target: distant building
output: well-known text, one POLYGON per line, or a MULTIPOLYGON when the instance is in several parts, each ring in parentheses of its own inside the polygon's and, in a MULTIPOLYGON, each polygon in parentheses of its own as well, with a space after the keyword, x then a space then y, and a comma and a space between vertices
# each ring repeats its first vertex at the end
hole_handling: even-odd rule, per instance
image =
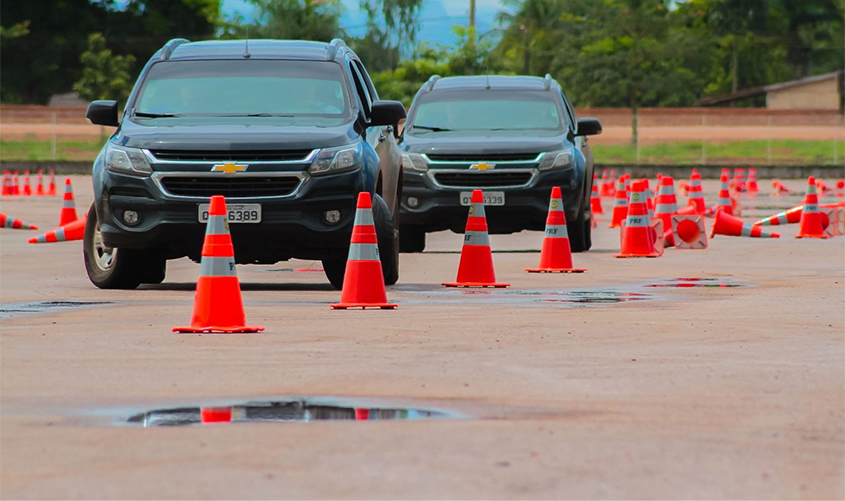
POLYGON ((840 71, 754 88, 741 90, 732 94, 708 97, 700 99, 697 104, 701 106, 716 106, 746 100, 758 96, 765 95, 766 109, 779 110, 805 109, 838 111, 845 114, 845 69, 840 71))

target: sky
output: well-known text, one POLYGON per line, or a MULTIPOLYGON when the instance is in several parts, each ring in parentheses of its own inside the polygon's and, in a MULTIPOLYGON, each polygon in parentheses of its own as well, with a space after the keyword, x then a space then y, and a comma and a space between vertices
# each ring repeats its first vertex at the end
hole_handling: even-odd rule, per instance
MULTIPOLYGON (((450 45, 456 41, 456 37, 452 31, 452 25, 466 25, 468 16, 469 0, 423 0, 423 7, 419 17, 420 21, 417 37, 418 42, 428 42, 434 45, 440 44, 450 45)), ((359 6, 358 0, 341 0, 345 10, 342 19, 343 26, 351 36, 360 36, 364 34, 366 18, 359 6)), ((494 17, 501 8, 501 0, 476 0, 476 21, 479 34, 484 34, 495 27, 494 17)), ((256 13, 254 6, 246 0, 222 0, 222 12, 225 18, 232 18, 240 14, 246 20, 252 20, 256 13)))

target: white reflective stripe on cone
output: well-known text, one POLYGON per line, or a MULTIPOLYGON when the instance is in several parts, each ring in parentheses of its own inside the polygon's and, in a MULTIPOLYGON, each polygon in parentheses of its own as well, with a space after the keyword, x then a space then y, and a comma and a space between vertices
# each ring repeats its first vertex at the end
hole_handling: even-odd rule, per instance
POLYGON ((232 276, 236 276, 236 271, 235 262, 233 257, 221 257, 203 256, 201 260, 201 265, 200 276, 219 277, 232 276))
POLYGON ((208 219, 206 231, 206 235, 221 235, 229 233, 227 221, 227 216, 215 215, 211 215, 208 219))
POLYGON ((361 261, 380 261, 380 257, 377 244, 366 244, 355 243, 351 244, 348 256, 348 260, 361 261))
POLYGON ((47 238, 46 234, 37 237, 36 240, 37 243, 47 243, 47 238))
POLYGON ((732 206, 732 203, 730 198, 719 198, 717 204, 719 206, 732 206))
POLYGON ((568 230, 566 225, 546 225, 545 232, 545 238, 568 238, 568 230))
POLYGON ((354 226, 374 226, 374 220, 373 216, 372 209, 366 208, 360 208, 356 210, 354 221, 354 226))
POLYGON ((751 236, 752 226, 744 224, 742 227, 741 232, 741 236, 743 236, 747 237, 751 236))
POLYGON ((677 205, 669 203, 662 203, 657 205, 655 212, 659 214, 671 214, 677 211, 677 205))
POLYGON ((636 203, 641 203, 645 202, 642 192, 632 192, 630 196, 630 202, 631 204, 636 203))
POLYGON ((804 204, 803 212, 806 213, 815 213, 819 212, 819 205, 817 204, 804 204))
POLYGON ((562 200, 560 199, 555 198, 550 200, 549 209, 550 212, 563 212, 563 207, 562 200))
POLYGON ((56 239, 57 243, 59 241, 66 241, 65 231, 64 227, 60 227, 55 230, 56 239))
POLYGON ((473 217, 486 217, 484 205, 483 203, 472 203, 469 210, 469 215, 473 217))
POLYGON ((626 219, 626 226, 633 227, 649 227, 649 220, 648 216, 644 215, 634 216, 629 215, 626 219))
POLYGON ((63 204, 62 207, 65 208, 75 208, 75 201, 72 199, 68 200, 63 200, 63 204))
POLYGON ((616 198, 615 201, 614 206, 628 206, 627 197, 622 197, 624 198, 616 198))
POLYGON ((66 184, 65 187, 65 193, 73 193, 73 186, 70 184, 66 184))
POLYGON ((6 228, 13 228, 13 226, 15 219, 11 217, 7 217, 5 221, 4 226, 6 228))
POLYGON ((485 246, 490 246, 488 233, 483 231, 466 231, 464 237, 464 245, 485 246))

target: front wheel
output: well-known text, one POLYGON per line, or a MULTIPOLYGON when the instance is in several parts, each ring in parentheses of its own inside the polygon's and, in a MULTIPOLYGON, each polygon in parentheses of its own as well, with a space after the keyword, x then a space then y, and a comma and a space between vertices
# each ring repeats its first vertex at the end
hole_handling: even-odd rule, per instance
POLYGON ((83 247, 83 254, 86 271, 91 282, 100 289, 135 289, 142 282, 135 270, 140 264, 135 254, 129 251, 109 247, 104 244, 95 207, 92 205, 89 211, 85 229, 83 247))
POLYGON ((426 232, 422 227, 414 226, 402 226, 400 232, 401 239, 400 242, 400 252, 409 253, 417 253, 424 251, 426 243, 426 232))
POLYGON ((570 246, 572 252, 581 252, 589 250, 592 244, 591 239, 591 220, 585 217, 585 212, 583 209, 578 217, 572 221, 572 223, 567 222, 567 227, 569 234, 570 246))

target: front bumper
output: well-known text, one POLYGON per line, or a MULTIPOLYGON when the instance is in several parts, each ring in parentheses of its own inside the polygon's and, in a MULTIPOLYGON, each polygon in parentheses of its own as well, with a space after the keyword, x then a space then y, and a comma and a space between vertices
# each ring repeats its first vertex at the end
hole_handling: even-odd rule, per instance
MULTIPOLYGON (((367 189, 368 184, 364 168, 335 174, 314 176, 302 175, 298 188, 288 196, 272 196, 226 199, 229 204, 262 204, 262 219, 261 223, 232 223, 230 227, 237 262, 270 264, 292 258, 321 260, 345 257, 350 239, 357 194, 367 189), (339 210, 342 217, 335 225, 324 221, 324 211, 339 210)), ((206 225, 198 221, 198 206, 209 201, 208 197, 176 196, 161 188, 161 176, 144 177, 122 174, 95 168, 95 186, 99 187, 95 203, 105 244, 111 247, 152 250, 170 258, 186 256, 199 261, 206 225), (123 213, 127 210, 137 211, 141 218, 135 226, 129 226, 123 220, 123 213)))
MULTIPOLYGON (((518 187, 499 187, 481 188, 488 191, 501 191, 505 193, 505 206, 485 206, 489 232, 501 234, 518 232, 524 230, 544 230, 552 187, 557 186, 561 188, 567 221, 576 220, 584 204, 584 170, 576 166, 566 170, 553 169, 544 172, 533 168, 530 181, 518 187)), ((469 208, 461 205, 459 198, 461 192, 472 191, 472 187, 448 187, 437 183, 432 173, 435 169, 424 172, 406 169, 404 172, 400 219, 403 225, 422 227, 427 232, 446 230, 463 233, 469 208), (407 200, 412 197, 418 199, 418 206, 410 207, 407 200)))

